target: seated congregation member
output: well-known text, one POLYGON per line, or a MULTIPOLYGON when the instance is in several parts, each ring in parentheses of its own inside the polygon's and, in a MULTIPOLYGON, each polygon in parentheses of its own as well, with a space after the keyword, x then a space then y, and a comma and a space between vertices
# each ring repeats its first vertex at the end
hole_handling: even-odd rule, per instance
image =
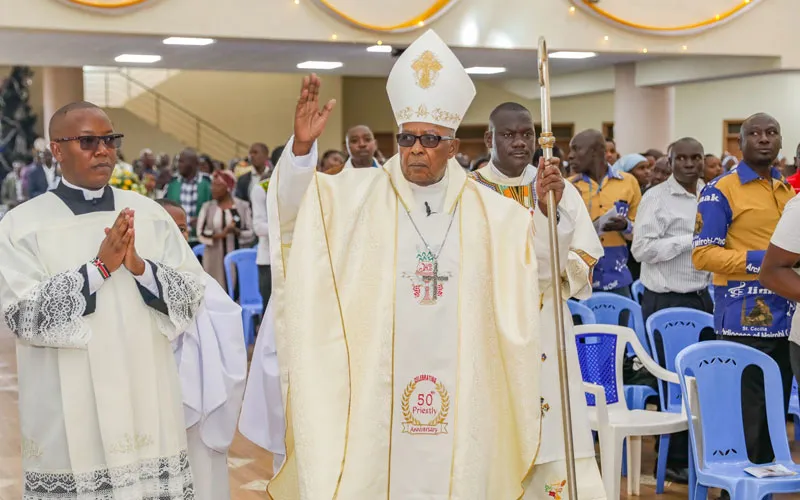
POLYGON ((188 456, 180 384, 170 343, 191 324, 203 298, 205 278, 201 266, 168 214, 151 199, 134 192, 115 189, 108 186, 122 138, 101 108, 87 102, 75 102, 56 111, 49 124, 50 146, 63 172, 62 182, 54 189, 13 209, 0 222, 0 300, 6 325, 17 338, 20 424, 23 444, 23 499, 68 499, 107 498, 185 500, 195 496, 188 456))
MULTIPOLYGON (((189 458, 195 482, 195 499, 200 500, 226 500, 230 498, 230 490, 227 457, 235 432, 242 401, 247 371, 247 358, 240 305, 234 302, 214 279, 206 274, 204 299, 194 321, 190 323, 183 334, 172 342, 182 388, 189 458)), ((172 218, 188 242, 188 223, 185 211, 180 205, 169 200, 157 200, 172 218)))
POLYGON ((226 287, 226 271, 224 267, 224 259, 227 254, 234 250, 248 247, 254 238, 251 208, 248 203, 233 196, 236 180, 234 176, 230 171, 220 170, 213 173, 212 178, 211 193, 212 199, 203 205, 199 212, 197 231, 199 242, 205 245, 203 257, 203 267, 221 286, 226 287))

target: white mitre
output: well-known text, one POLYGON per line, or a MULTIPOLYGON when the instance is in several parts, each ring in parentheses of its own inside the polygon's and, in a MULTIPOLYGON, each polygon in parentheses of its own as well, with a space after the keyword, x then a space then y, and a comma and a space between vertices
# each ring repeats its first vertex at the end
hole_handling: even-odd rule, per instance
POLYGON ((387 92, 398 126, 408 122, 420 122, 438 125, 453 129, 457 129, 476 94, 476 90, 474 84, 455 55, 433 30, 429 30, 407 48, 395 63, 387 81, 387 92))

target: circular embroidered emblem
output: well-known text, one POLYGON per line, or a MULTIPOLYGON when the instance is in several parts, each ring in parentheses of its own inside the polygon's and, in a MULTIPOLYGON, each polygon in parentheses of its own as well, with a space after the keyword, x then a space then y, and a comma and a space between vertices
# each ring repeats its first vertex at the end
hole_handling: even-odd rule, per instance
POLYGON ((435 435, 447 433, 447 417, 449 413, 450 405, 449 394, 444 384, 432 375, 422 374, 410 381, 403 392, 401 399, 401 408, 403 419, 402 432, 410 434, 435 435))

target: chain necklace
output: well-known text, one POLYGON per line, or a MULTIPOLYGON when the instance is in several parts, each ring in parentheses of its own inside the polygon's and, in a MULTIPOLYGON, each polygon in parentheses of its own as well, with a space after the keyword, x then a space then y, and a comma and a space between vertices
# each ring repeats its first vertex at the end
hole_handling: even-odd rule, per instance
POLYGON ((433 282, 433 291, 437 290, 439 277, 438 270, 438 259, 443 249, 453 223, 456 211, 458 207, 458 201, 454 208, 444 237, 438 252, 434 254, 430 246, 416 224, 408 209, 405 209, 408 217, 414 228, 422 241, 428 252, 433 258, 433 274, 432 278, 433 282))

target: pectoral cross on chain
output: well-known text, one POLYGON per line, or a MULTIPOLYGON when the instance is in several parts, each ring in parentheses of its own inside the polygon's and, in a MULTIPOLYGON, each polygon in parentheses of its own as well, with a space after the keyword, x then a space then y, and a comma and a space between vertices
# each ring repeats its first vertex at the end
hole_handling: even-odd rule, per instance
POLYGON ((438 299, 438 290, 440 281, 448 281, 448 277, 443 275, 439 276, 438 263, 438 259, 433 259, 432 270, 431 275, 423 277, 423 281, 429 286, 428 290, 430 290, 431 295, 427 297, 424 303, 435 304, 438 299))

